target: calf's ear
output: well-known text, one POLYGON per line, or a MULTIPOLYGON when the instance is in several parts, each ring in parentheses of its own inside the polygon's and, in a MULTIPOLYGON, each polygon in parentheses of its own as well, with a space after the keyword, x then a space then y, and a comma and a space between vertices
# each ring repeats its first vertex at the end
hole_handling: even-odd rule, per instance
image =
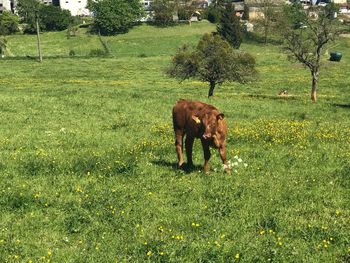
POLYGON ((192 114, 192 119, 198 124, 202 123, 201 122, 201 121, 197 116, 193 115, 192 114))
POLYGON ((225 117, 223 113, 221 113, 217 115, 217 120, 221 120, 225 118, 223 117, 225 117))

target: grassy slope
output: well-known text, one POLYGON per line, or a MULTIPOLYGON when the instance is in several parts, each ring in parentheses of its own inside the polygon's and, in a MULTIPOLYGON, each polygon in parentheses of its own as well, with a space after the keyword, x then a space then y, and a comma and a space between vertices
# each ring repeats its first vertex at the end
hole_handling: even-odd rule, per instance
MULTIPOLYGON (((350 64, 348 53, 350 42, 344 39, 334 48, 345 53, 341 63, 326 62, 320 79, 319 101, 316 105, 309 101, 309 73, 298 65, 289 63, 277 47, 246 43, 241 47, 257 56, 260 81, 248 85, 228 84, 218 88, 213 99, 207 100, 207 85, 194 81, 179 83, 164 76, 163 70, 178 46, 185 42, 195 43, 203 33, 214 31, 214 26, 204 23, 161 29, 145 26, 136 27, 127 35, 105 38, 113 54, 112 58, 45 58, 42 64, 29 60, 0 60, 3 76, 0 80, 0 158, 0 261, 43 262, 110 262, 117 261, 142 262, 146 260, 169 262, 226 262, 235 260, 265 262, 270 259, 282 262, 336 262, 349 260, 350 236, 348 229, 350 212, 349 192, 350 166, 349 76, 345 70, 350 64), (230 128, 228 142, 229 159, 233 161, 236 154, 249 166, 239 164, 230 177, 222 173, 218 156, 214 153, 210 164, 213 170, 210 175, 201 174, 199 165, 193 172, 185 173, 174 169, 176 159, 171 124, 171 107, 179 97, 208 101, 224 111, 230 128), (292 96, 281 100, 276 95, 280 89, 287 89, 292 96)), ((67 56, 70 49, 75 49, 77 56, 85 56, 92 49, 101 48, 97 38, 80 33, 77 37, 69 39, 62 33, 43 34, 44 56, 67 56)), ((10 51, 16 56, 35 55, 34 37, 16 36, 9 39, 10 51)), ((198 141, 195 145, 195 164, 202 164, 201 150, 198 141)))

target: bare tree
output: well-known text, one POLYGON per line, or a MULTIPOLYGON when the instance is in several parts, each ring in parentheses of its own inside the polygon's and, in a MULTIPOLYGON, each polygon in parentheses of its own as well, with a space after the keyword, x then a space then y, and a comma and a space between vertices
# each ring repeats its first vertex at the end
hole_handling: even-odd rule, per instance
POLYGON ((337 20, 334 18, 335 6, 329 3, 326 7, 311 7, 305 11, 299 3, 284 7, 284 17, 280 24, 281 31, 284 42, 284 48, 289 54, 289 58, 297 60, 310 70, 312 80, 311 89, 311 98, 315 103, 317 99, 318 79, 321 65, 322 52, 326 45, 337 37, 340 33, 337 24, 337 20))
POLYGON ((262 23, 263 30, 264 36, 264 43, 267 44, 268 38, 269 35, 273 27, 273 22, 275 11, 272 0, 261 0, 261 4, 262 12, 263 15, 261 19, 262 23))
POLYGON ((256 28, 257 28, 261 30, 263 35, 264 43, 267 44, 269 35, 270 35, 274 28, 275 24, 277 9, 281 4, 273 0, 257 0, 249 2, 251 6, 255 6, 259 10, 257 19, 255 17, 256 23, 256 28))

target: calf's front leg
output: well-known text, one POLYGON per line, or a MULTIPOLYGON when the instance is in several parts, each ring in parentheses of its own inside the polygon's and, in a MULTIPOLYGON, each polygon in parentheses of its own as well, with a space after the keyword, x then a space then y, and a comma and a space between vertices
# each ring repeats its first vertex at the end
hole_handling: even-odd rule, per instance
POLYGON ((204 154, 204 163, 203 168, 205 173, 208 173, 209 171, 209 165, 208 163, 211 156, 209 145, 209 143, 203 140, 200 142, 202 142, 202 146, 204 154))
POLYGON ((226 154, 226 148, 225 146, 221 146, 219 149, 219 154, 222 161, 225 172, 230 173, 230 171, 229 167, 227 163, 226 154))
POLYGON ((189 166, 193 166, 192 154, 194 141, 194 138, 190 136, 188 134, 186 135, 185 144, 186 150, 187 162, 189 166))

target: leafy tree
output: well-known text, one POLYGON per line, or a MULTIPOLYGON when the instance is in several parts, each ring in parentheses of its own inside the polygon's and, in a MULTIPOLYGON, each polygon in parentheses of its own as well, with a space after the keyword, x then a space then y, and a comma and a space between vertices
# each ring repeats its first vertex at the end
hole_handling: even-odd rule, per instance
POLYGON ((39 62, 42 62, 42 55, 40 37, 39 16, 39 11, 42 4, 40 3, 36 0, 18 0, 17 7, 18 13, 23 19, 25 23, 27 23, 34 28, 35 26, 35 29, 37 37, 37 42, 38 52, 39 62))
POLYGON ((217 27, 217 32, 234 48, 238 49, 240 46, 242 42, 242 27, 240 23, 240 19, 239 17, 235 15, 235 12, 234 5, 230 4, 229 3, 223 11, 222 14, 221 19, 217 27))
POLYGON ((13 15, 9 12, 4 11, 4 12, 0 14, 0 35, 7 35, 12 34, 18 31, 18 27, 19 21, 17 16, 13 15))
POLYGON ((244 83, 255 78, 256 74, 255 65, 255 59, 250 54, 236 51, 224 40, 218 35, 205 34, 199 42, 195 50, 191 49, 186 45, 179 49, 173 58, 172 63, 167 72, 169 76, 183 80, 192 78, 209 83, 208 97, 213 96, 214 90, 217 85, 220 85, 227 81, 236 81, 242 83, 244 83))
POLYGON ((154 0, 152 7, 154 14, 153 19, 154 17, 154 23, 159 26, 166 26, 170 25, 174 23, 173 16, 175 12, 176 7, 176 3, 172 1, 168 0, 154 0))
POLYGON ((329 3, 326 7, 315 6, 305 10, 303 8, 300 4, 293 4, 284 8, 284 19, 280 23, 281 34, 284 41, 284 48, 289 54, 289 58, 299 61, 301 63, 310 70, 312 82, 311 87, 311 98, 315 103, 317 99, 318 79, 321 66, 322 51, 329 42, 334 41, 339 34, 339 28, 337 20, 334 18, 335 6, 329 3))
POLYGON ((177 8, 179 20, 187 20, 191 26, 191 20, 193 16, 201 7, 201 1, 195 0, 177 0, 177 8))
POLYGON ((126 33, 142 16, 144 11, 140 1, 138 0, 100 0, 96 1, 92 0, 88 0, 88 9, 94 13, 94 28, 98 31, 103 35, 114 35, 120 33, 126 33))
POLYGON ((211 2, 211 6, 217 8, 223 8, 228 4, 230 4, 234 1, 230 0, 214 0, 211 2))
POLYGON ((61 31, 67 29, 70 24, 73 20, 73 19, 69 10, 64 10, 59 7, 51 5, 44 5, 40 7, 39 14, 41 25, 43 30, 48 31, 61 31))
POLYGON ((197 8, 196 9, 195 1, 187 0, 179 0, 177 4, 177 11, 179 20, 185 20, 190 22, 188 23, 191 23, 191 19, 193 15, 197 8))
POLYGON ((22 18, 24 23, 29 23, 34 20, 35 20, 35 13, 37 13, 38 12, 41 5, 41 4, 39 1, 35 0, 18 0, 17 5, 17 9, 18 13, 21 17, 22 18))
POLYGON ((245 3, 244 4, 244 9, 242 19, 245 20, 249 20, 249 14, 250 10, 249 9, 249 5, 245 3))

